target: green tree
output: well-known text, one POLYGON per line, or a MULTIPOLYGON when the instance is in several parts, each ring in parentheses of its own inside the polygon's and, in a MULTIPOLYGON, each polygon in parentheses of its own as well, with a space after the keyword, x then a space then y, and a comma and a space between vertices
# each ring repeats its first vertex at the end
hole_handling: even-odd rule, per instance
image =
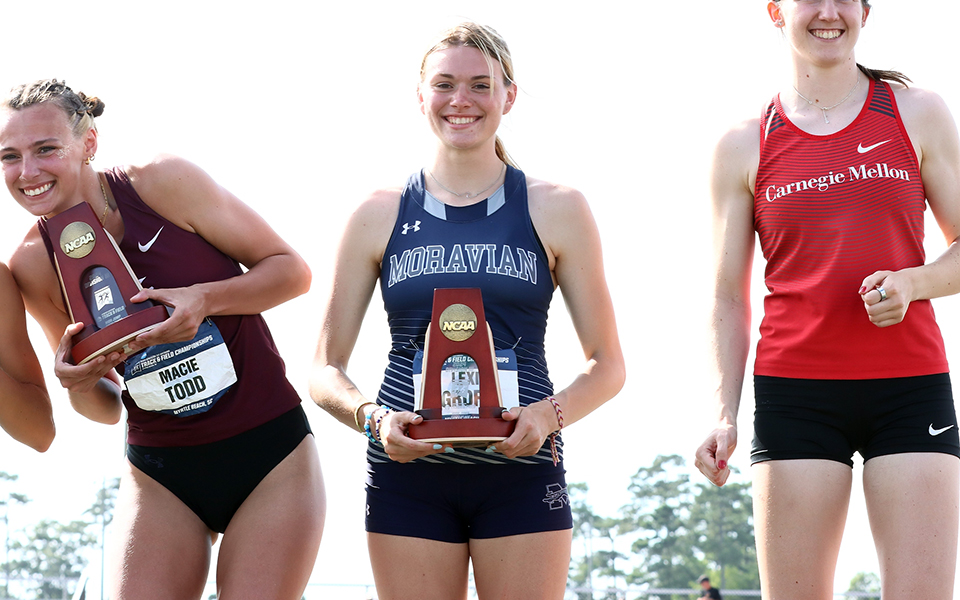
MULTIPOLYGON (((26 504, 31 501, 27 496, 13 492, 8 492, 0 497, 0 504, 3 508, 4 538, 4 552, 3 565, 4 577, 2 589, 4 598, 12 598, 9 587, 12 571, 10 560, 10 552, 11 546, 9 516, 10 507, 14 505, 21 505, 26 504)), ((11 482, 18 480, 18 475, 6 473, 0 470, 0 481, 11 482)))
POLYGON ((881 585, 879 576, 871 572, 859 572, 851 579, 848 591, 875 593, 877 598, 880 598, 881 585))
POLYGON ((715 581, 721 589, 759 589, 760 584, 756 553, 750 484, 729 481, 721 488, 706 482, 695 485, 696 496, 691 506, 690 526, 695 536, 694 545, 716 577, 715 581))
POLYGON ((694 543, 697 537, 691 526, 690 517, 694 497, 683 459, 679 455, 656 456, 652 466, 640 468, 632 478, 628 488, 632 502, 623 508, 619 531, 624 534, 636 534, 631 549, 640 563, 627 577, 628 583, 645 584, 655 588, 687 588, 701 574, 705 566, 695 549, 694 543))
MULTIPOLYGON (((569 580, 578 588, 586 588, 592 590, 598 587, 606 587, 603 582, 610 581, 614 589, 627 575, 618 567, 617 562, 628 557, 615 549, 617 528, 620 519, 604 517, 597 515, 587 501, 588 486, 584 483, 574 483, 568 485, 574 521, 573 536, 583 543, 583 555, 571 561, 569 580)), ((595 600, 595 593, 581 591, 577 593, 577 600, 595 600)), ((603 600, 615 598, 615 592, 604 592, 603 600)))
POLYGON ((12 547, 19 557, 12 561, 12 571, 19 577, 32 582, 28 586, 36 598, 69 598, 72 591, 67 589, 69 583, 78 578, 87 562, 83 555, 85 549, 96 544, 96 537, 86 532, 90 524, 84 521, 74 521, 66 525, 50 520, 42 520, 27 531, 25 540, 13 542, 12 547))

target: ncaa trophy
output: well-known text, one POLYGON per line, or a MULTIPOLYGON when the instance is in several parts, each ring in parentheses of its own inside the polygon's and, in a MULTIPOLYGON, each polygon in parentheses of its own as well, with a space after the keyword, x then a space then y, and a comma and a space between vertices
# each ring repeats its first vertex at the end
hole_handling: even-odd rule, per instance
POLYGON ((460 289, 435 289, 431 322, 427 330, 419 395, 415 400, 415 412, 423 417, 421 423, 409 425, 408 433, 411 438, 426 442, 449 443, 455 446, 483 446, 507 438, 515 429, 515 422, 502 420, 503 408, 492 335, 485 318, 480 288, 464 288, 460 289))
POLYGON ((142 289, 138 280, 110 234, 105 230, 91 207, 86 202, 82 202, 44 222, 53 252, 51 258, 58 277, 67 311, 72 322, 83 322, 84 328, 73 337, 72 359, 79 366, 99 356, 124 349, 127 343, 138 335, 151 329, 166 319, 168 315, 166 307, 150 301, 132 303, 129 299, 142 289))

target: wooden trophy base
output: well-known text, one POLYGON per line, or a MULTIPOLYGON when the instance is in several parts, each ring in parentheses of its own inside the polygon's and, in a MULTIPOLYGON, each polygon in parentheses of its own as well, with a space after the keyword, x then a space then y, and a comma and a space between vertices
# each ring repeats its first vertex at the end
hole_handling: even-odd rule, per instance
POLYGON ((81 340, 74 343, 72 351, 72 357, 77 365, 81 365, 97 357, 116 351, 122 351, 128 342, 143 333, 152 329, 164 321, 168 315, 166 305, 156 305, 149 308, 133 313, 106 327, 93 333, 81 340))
POLYGON ((504 421, 500 416, 504 409, 500 407, 480 407, 480 418, 442 419, 441 409, 422 409, 415 412, 424 417, 420 424, 408 428, 408 436, 419 441, 449 444, 456 447, 483 447, 507 438, 514 432, 516 421, 504 421))

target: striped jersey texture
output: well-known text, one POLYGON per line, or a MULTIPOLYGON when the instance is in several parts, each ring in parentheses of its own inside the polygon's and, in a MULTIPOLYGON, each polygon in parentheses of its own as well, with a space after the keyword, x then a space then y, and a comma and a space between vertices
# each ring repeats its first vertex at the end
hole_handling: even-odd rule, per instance
POLYGON ((891 87, 886 83, 872 81, 866 102, 854 121, 839 132, 822 136, 806 133, 790 122, 776 96, 761 117, 761 148, 754 200, 755 227, 766 263, 765 276, 766 294, 755 368, 757 375, 818 379, 870 379, 943 373, 948 370, 943 343, 930 301, 912 302, 902 323, 881 329, 869 322, 859 291, 864 278, 879 270, 898 270, 924 264, 923 230, 926 201, 917 158, 902 122, 891 87))

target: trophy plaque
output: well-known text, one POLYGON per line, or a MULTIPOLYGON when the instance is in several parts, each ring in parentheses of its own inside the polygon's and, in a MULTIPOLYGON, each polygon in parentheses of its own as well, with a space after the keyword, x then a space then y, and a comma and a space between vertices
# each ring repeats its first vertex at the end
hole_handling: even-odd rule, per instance
POLYGON ((426 442, 447 443, 457 446, 483 446, 507 438, 514 430, 515 422, 502 420, 503 405, 498 377, 492 334, 486 321, 480 288, 463 289, 435 289, 431 322, 427 330, 420 390, 415 409, 424 419, 418 424, 410 424, 408 432, 411 438, 426 442))
POLYGON ((132 303, 129 299, 143 289, 112 237, 103 227, 91 207, 84 201, 75 206, 47 220, 46 228, 53 251, 52 261, 58 277, 67 311, 72 322, 83 322, 84 328, 73 337, 72 357, 77 365, 83 364, 99 356, 124 349, 127 343, 138 335, 151 329, 166 319, 168 315, 166 307, 150 301, 132 303))

